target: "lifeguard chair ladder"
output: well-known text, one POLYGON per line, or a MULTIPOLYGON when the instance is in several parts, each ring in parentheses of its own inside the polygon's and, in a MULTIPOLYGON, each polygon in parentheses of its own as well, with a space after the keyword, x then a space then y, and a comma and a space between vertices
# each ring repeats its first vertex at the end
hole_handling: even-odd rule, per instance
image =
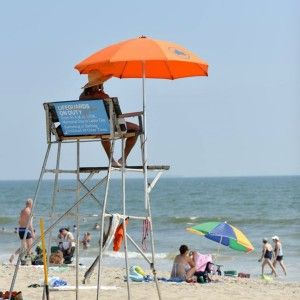
MULTIPOLYGON (((169 170, 169 166, 163 165, 147 165, 146 141, 144 127, 145 120, 143 112, 138 112, 119 115, 117 98, 109 98, 105 100, 106 108, 103 100, 90 100, 53 102, 43 103, 46 115, 46 133, 48 145, 34 196, 31 216, 33 216, 42 180, 45 173, 54 173, 54 181, 51 199, 50 221, 51 225, 45 230, 44 235, 49 234, 48 252, 49 254, 52 229, 74 210, 76 211, 77 234, 76 239, 76 300, 79 299, 79 230, 79 204, 89 196, 99 204, 102 204, 93 194, 98 187, 105 184, 105 192, 101 212, 101 227, 99 247, 99 257, 96 300, 99 298, 103 258, 103 254, 104 226, 105 218, 112 215, 107 210, 110 181, 112 172, 121 172, 122 182, 122 211, 120 215, 124 225, 127 217, 139 220, 148 220, 150 224, 151 256, 150 260, 128 233, 125 225, 123 226, 124 234, 124 245, 128 299, 131 299, 127 245, 128 239, 149 264, 152 271, 159 299, 161 299, 161 295, 156 274, 155 263, 155 255, 152 220, 150 193, 161 176, 165 171, 169 170), (126 132, 122 119, 131 117, 138 117, 140 133, 142 165, 132 166, 112 167, 115 141, 120 139, 122 144, 122 158, 124 158, 125 139, 135 134, 126 132), (144 179, 144 192, 145 216, 127 216, 126 211, 126 172, 136 172, 143 173, 144 179), (111 149, 108 167, 87 167, 80 166, 80 142, 98 142, 102 140, 111 140, 111 149), (67 173, 76 175, 77 188, 75 189, 76 199, 72 206, 57 219, 53 223, 53 218, 58 187, 59 174, 67 173), (61 146, 66 143, 76 143, 76 169, 68 170, 60 169, 61 153, 61 146), (51 147, 57 143, 56 165, 55 169, 48 169, 47 164, 51 147), (106 172, 105 176, 91 189, 85 185, 96 173, 106 172), (156 173, 154 179, 149 183, 148 171, 156 173), (85 180, 81 180, 81 174, 88 174, 85 180), (81 189, 87 191, 84 195, 80 196, 81 189)), ((24 250, 22 249, 17 262, 10 289, 13 290, 18 270, 24 250)), ((41 237, 37 237, 33 243, 32 248, 40 241, 41 237)))

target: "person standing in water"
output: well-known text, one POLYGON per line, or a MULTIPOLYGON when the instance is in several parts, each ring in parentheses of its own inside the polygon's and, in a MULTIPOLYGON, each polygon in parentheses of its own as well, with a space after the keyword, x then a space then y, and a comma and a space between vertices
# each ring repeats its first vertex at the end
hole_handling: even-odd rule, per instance
POLYGON ((83 238, 81 242, 83 246, 83 249, 86 249, 84 250, 88 249, 89 245, 90 247, 91 238, 91 234, 88 232, 84 233, 84 234, 83 238))
POLYGON ((277 274, 274 267, 273 266, 272 261, 273 253, 273 249, 271 245, 265 237, 262 242, 263 242, 263 246, 261 258, 257 261, 261 262, 262 260, 262 276, 264 276, 264 271, 265 265, 269 265, 269 266, 272 270, 272 274, 274 273, 275 276, 277 276, 277 274))
POLYGON ((275 258, 274 256, 273 266, 275 270, 276 266, 276 265, 278 261, 285 275, 287 275, 286 268, 283 262, 283 254, 282 245, 281 240, 280 242, 278 235, 277 237, 276 235, 272 237, 272 239, 274 243, 274 252, 275 258))

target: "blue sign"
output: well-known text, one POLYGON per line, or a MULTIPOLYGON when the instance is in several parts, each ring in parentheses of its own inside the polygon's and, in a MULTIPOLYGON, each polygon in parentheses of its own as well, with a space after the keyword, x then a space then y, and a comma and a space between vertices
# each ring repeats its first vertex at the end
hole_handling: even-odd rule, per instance
POLYGON ((107 113, 104 104, 102 100, 82 100, 80 101, 73 101, 57 102, 53 103, 59 121, 64 135, 67 136, 76 136, 93 135, 110 134, 110 125, 107 113))

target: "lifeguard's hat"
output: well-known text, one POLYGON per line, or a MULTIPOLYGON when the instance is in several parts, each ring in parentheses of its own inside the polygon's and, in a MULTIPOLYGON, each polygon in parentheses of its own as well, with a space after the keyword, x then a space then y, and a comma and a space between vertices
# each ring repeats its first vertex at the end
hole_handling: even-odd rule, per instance
POLYGON ((88 73, 88 83, 84 86, 81 88, 85 89, 90 87, 95 86, 102 84, 106 81, 112 77, 112 75, 105 75, 101 74, 98 70, 93 70, 88 73))
POLYGON ((275 236, 272 237, 272 240, 279 241, 279 237, 275 235, 275 236))

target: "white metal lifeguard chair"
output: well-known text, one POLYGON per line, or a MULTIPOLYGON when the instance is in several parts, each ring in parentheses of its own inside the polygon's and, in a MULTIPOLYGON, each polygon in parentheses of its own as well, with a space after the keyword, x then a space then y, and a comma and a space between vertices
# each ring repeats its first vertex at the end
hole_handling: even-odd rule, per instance
MULTIPOLYGON (((101 218, 101 225, 99 249, 99 254, 91 268, 98 266, 97 291, 96 300, 100 296, 101 274, 103 258, 104 227, 105 219, 112 216, 106 209, 109 202, 109 189, 111 182, 111 173, 120 172, 122 181, 121 208, 119 215, 124 224, 126 218, 149 221, 150 226, 151 260, 147 257, 143 251, 130 235, 123 224, 124 236, 124 244, 127 284, 128 299, 131 299, 127 245, 128 239, 149 264, 152 271, 159 299, 161 298, 155 267, 155 254, 150 194, 155 185, 161 176, 170 167, 165 165, 147 165, 146 141, 144 129, 144 113, 140 112, 122 114, 118 104, 117 98, 110 98, 103 100, 80 100, 43 103, 46 115, 46 124, 47 148, 33 201, 32 216, 37 202, 41 184, 45 173, 54 174, 54 179, 49 216, 51 225, 43 233, 49 237, 48 250, 49 254, 52 231, 69 213, 75 213, 77 229, 76 240, 76 299, 79 299, 79 234, 80 230, 79 221, 79 206, 88 197, 92 198, 97 204, 101 218), (141 145, 141 164, 131 166, 113 167, 112 162, 116 140, 121 140, 122 148, 122 157, 124 157, 125 139, 135 134, 127 132, 123 118, 136 117, 139 123, 139 134, 141 145), (144 175, 144 216, 128 216, 126 212, 126 176, 127 172, 136 172, 144 175), (84 142, 100 143, 103 139, 111 141, 111 148, 108 166, 81 166, 80 145, 84 142), (74 200, 67 211, 63 212, 58 218, 54 217, 60 174, 74 174, 77 183, 74 191, 74 200), (76 145, 76 169, 60 169, 62 145, 72 143, 76 145), (53 145, 57 145, 57 151, 55 156, 56 166, 52 169, 47 167, 50 150, 53 145), (103 201, 98 200, 94 193, 102 185, 105 191, 103 201), (86 185, 95 175, 103 175, 91 189, 86 185), (154 178, 150 181, 148 172, 155 173, 154 178)), ((11 291, 13 290, 23 250, 19 256, 11 284, 11 291)), ((41 238, 37 237, 34 241, 33 246, 37 244, 41 238)))

